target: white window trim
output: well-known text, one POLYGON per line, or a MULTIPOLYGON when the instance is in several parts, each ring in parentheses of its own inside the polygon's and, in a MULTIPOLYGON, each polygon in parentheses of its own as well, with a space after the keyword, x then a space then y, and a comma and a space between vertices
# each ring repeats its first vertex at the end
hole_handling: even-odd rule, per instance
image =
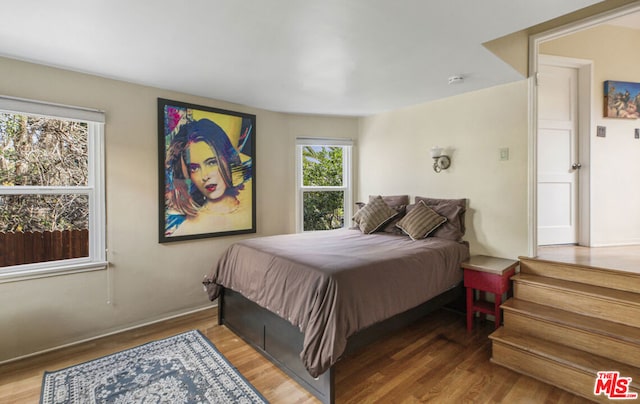
POLYGON ((303 196, 304 192, 322 191, 344 191, 344 227, 348 227, 351 219, 353 210, 352 205, 353 198, 352 179, 352 156, 353 142, 351 139, 333 138, 319 138, 297 137, 296 143, 296 232, 300 233, 303 232, 304 219, 303 204, 303 196), (325 186, 317 187, 303 186, 302 181, 302 151, 304 146, 337 146, 344 147, 343 152, 343 186, 325 186))
POLYGON ((71 120, 100 123, 105 124, 105 116, 104 112, 99 110, 46 102, 19 98, 0 95, 0 110, 7 112, 18 114, 33 114, 43 116, 67 119, 71 120))
POLYGON ((52 187, 36 186, 14 187, 0 186, 0 195, 15 194, 41 194, 76 193, 88 195, 89 201, 89 257, 78 258, 12 266, 0 268, 0 283, 11 282, 44 277, 106 269, 107 265, 106 256, 106 223, 105 190, 104 111, 28 100, 11 97, 0 96, 0 111, 18 114, 43 116, 87 122, 88 126, 88 151, 89 161, 88 172, 89 184, 84 187, 72 187, 74 192, 70 192, 70 187, 52 187))

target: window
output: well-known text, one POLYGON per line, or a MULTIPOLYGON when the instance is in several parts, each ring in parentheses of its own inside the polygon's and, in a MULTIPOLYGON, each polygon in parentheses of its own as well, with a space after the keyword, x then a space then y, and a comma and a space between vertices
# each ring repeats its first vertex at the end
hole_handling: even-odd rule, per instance
POLYGON ((297 176, 297 231, 327 230, 345 227, 349 222, 351 215, 351 157, 352 141, 344 139, 324 139, 298 138, 296 150, 297 176))
POLYGON ((0 96, 0 282, 18 280, 49 275, 106 268, 105 245, 104 171, 103 165, 104 155, 103 137, 104 113, 97 111, 0 96))

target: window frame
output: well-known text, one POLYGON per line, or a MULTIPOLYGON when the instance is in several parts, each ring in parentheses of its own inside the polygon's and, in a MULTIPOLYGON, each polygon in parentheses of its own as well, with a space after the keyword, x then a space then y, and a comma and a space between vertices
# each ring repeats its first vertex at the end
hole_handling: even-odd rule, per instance
POLYGON ((310 138, 306 138, 298 137, 296 141, 296 233, 304 232, 304 213, 303 204, 305 192, 321 192, 342 191, 344 194, 344 219, 343 228, 349 227, 353 209, 352 208, 353 202, 352 175, 353 169, 352 165, 353 143, 352 139, 310 138), (343 147, 343 186, 305 186, 303 183, 303 146, 343 147))
POLYGON ((10 266, 0 268, 0 283, 10 282, 66 274, 107 269, 106 252, 105 163, 104 131, 105 115, 103 111, 4 96, 0 96, 0 112, 21 115, 41 116, 58 119, 85 122, 87 126, 88 181, 86 186, 0 186, 0 195, 32 195, 77 194, 87 195, 89 206, 88 226, 89 230, 89 256, 85 257, 10 266))

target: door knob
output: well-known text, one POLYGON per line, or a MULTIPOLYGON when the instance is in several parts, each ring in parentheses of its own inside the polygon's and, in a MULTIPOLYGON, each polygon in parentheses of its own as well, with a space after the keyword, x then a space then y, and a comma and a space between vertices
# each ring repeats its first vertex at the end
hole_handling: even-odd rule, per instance
POLYGON ((577 170, 575 169, 579 169, 581 168, 581 164, 579 163, 575 163, 571 165, 572 169, 577 170))

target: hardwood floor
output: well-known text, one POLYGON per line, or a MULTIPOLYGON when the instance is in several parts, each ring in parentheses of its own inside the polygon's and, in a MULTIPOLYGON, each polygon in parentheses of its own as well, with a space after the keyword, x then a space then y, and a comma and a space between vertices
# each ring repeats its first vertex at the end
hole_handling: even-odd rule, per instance
MULTIPOLYGON (((464 314, 440 309, 404 330, 376 343, 338 363, 336 377, 336 403, 368 403, 379 402, 426 403, 583 403, 584 399, 489 362, 491 346, 488 336, 493 330, 493 323, 476 322, 473 333, 466 334, 464 314)), ((225 327, 218 326, 215 308, 186 316, 0 366, 0 403, 38 403, 44 370, 55 370, 96 358, 124 349, 192 329, 199 329, 211 340, 222 354, 272 403, 318 403, 316 399, 225 327)))

